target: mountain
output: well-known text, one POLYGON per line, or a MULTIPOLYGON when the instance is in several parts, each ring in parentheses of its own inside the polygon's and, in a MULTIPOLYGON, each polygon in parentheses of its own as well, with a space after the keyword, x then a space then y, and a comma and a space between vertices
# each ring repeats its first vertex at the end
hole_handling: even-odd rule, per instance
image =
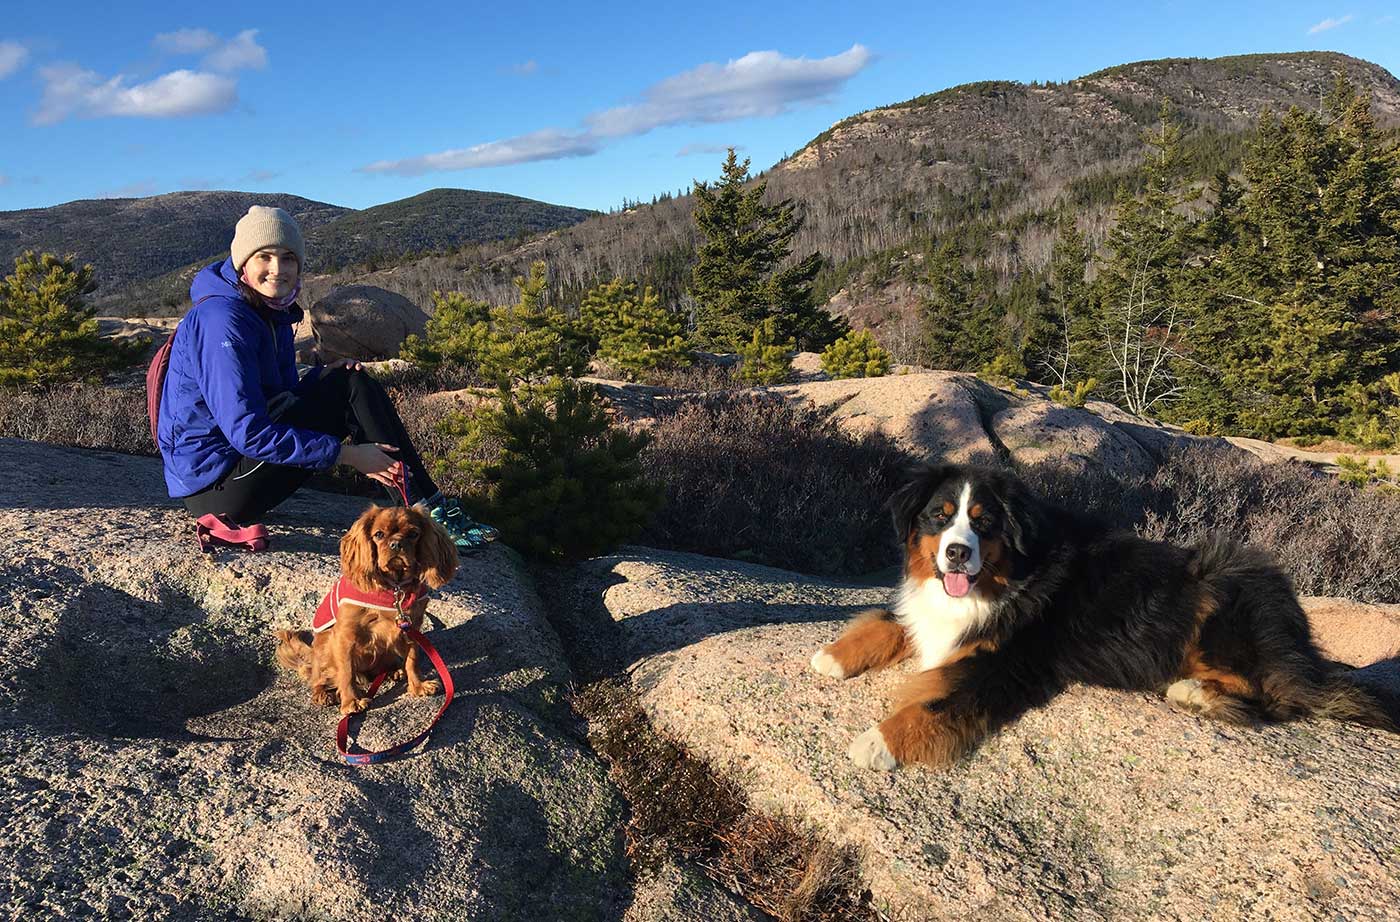
MULTIPOLYGON (((984 82, 958 86, 852 116, 837 123, 765 173, 771 197, 791 197, 802 204, 807 223, 795 242, 794 259, 819 250, 830 262, 818 286, 833 308, 868 327, 894 320, 907 326, 917 301, 919 263, 933 238, 954 233, 1004 276, 1046 263, 1054 235, 1054 211, 1061 205, 1073 208, 1090 241, 1103 240, 1117 187, 1136 188, 1144 129, 1155 122, 1163 99, 1186 129, 1183 143, 1195 180, 1239 167, 1249 133, 1262 110, 1318 106, 1341 73, 1372 100, 1372 112, 1381 127, 1400 126, 1400 80, 1378 65, 1327 51, 1202 59, 1165 59, 1120 65, 1062 83, 984 82)), ((535 259, 547 260, 557 295, 566 300, 600 280, 616 275, 654 283, 673 304, 681 299, 697 243, 689 195, 598 217, 511 248, 422 260, 358 280, 393 288, 424 304, 431 289, 456 289, 487 298, 510 297, 509 280, 535 259)))
POLYGON ((307 242, 315 270, 380 258, 398 259, 404 254, 453 248, 468 243, 519 237, 570 226, 597 214, 592 211, 550 204, 506 194, 447 188, 431 190, 416 196, 349 213, 308 233, 307 242))
POLYGON ((101 310, 132 316, 171 313, 186 296, 190 275, 228 249, 234 224, 253 204, 282 207, 297 219, 306 237, 311 270, 371 260, 401 260, 407 255, 485 241, 511 240, 578 223, 594 213, 504 194, 455 189, 439 189, 359 211, 289 195, 230 192, 180 192, 146 198, 85 200, 40 209, 0 212, 0 254, 7 263, 26 249, 70 253, 95 266, 99 288, 94 298, 101 310))
POLYGON ((296 218, 304 230, 311 231, 347 213, 349 209, 291 195, 201 191, 172 193, 144 198, 82 200, 45 208, 0 212, 0 255, 7 265, 25 249, 75 254, 80 261, 94 264, 100 293, 137 281, 157 277, 198 259, 228 248, 234 223, 253 205, 282 207, 296 218))

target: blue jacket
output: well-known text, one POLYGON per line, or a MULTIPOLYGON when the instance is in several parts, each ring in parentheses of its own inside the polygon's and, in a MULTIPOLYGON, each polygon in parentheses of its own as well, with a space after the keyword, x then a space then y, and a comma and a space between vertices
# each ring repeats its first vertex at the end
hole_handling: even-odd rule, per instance
POLYGON ((295 362, 294 327, 304 314, 295 306, 284 312, 273 311, 271 324, 239 295, 237 273, 228 259, 201 269, 190 286, 194 306, 179 323, 174 338, 159 413, 158 439, 169 494, 175 498, 188 496, 218 481, 243 457, 274 464, 323 469, 333 466, 339 454, 340 440, 331 435, 274 423, 267 413, 268 400, 285 391, 299 393, 319 378, 319 367, 298 382, 295 362))

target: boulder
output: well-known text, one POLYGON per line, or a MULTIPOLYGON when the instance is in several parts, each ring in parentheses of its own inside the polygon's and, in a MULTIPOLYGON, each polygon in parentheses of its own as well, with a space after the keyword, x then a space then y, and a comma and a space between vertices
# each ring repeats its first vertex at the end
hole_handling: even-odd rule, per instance
MULTIPOLYGON (((451 668, 458 695, 425 747, 400 761, 354 769, 338 762, 332 740, 338 713, 311 705, 305 685, 274 666, 274 628, 302 626, 338 574, 337 540, 365 502, 303 490, 269 519, 273 545, 266 554, 197 553, 187 514, 166 498, 158 461, 0 439, 0 631, 0 803, 11 859, 0 871, 0 904, 8 918, 207 919, 620 919, 633 899, 621 825, 625 806, 566 703, 570 672, 527 576, 505 547, 463 559, 460 575, 429 603, 430 637, 451 668)), ((361 744, 375 749, 416 732, 431 718, 441 699, 406 699, 395 687, 379 696, 358 730, 361 744)))
MULTIPOLYGON (((759 809, 795 816, 858 851, 876 903, 894 920, 1136 920, 1393 918, 1400 893, 1400 868, 1394 860, 1394 831, 1400 821, 1400 737, 1328 720, 1241 729, 1176 713, 1159 696, 1077 686, 1002 731, 959 765, 942 771, 909 766, 889 775, 856 768, 845 754, 849 740, 883 717, 909 665, 843 682, 811 673, 807 660, 818 647, 835 639, 850 613, 888 600, 889 587, 838 584, 757 566, 678 553, 634 549, 587 563, 562 591, 609 632, 652 721, 738 783, 759 809)), ((1336 600, 1309 601, 1325 644, 1361 664, 1389 654, 1400 607, 1360 606, 1343 615, 1336 600)), ((1362 677, 1393 693, 1400 675, 1393 660, 1363 669, 1362 677)))
POLYGON ((419 307, 402 295, 374 286, 354 285, 334 288, 313 304, 309 313, 317 358, 326 363, 345 358, 364 360, 387 359, 398 355, 401 345, 409 334, 423 334, 428 317, 419 307))

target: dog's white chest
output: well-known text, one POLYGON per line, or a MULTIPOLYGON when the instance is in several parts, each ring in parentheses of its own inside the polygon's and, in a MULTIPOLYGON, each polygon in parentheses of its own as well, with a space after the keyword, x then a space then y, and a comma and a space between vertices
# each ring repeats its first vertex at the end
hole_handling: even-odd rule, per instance
POLYGON ((975 592, 960 598, 948 596, 937 578, 923 581, 904 580, 894 608, 899 621, 909 633, 921 671, 941 666, 960 645, 969 632, 982 624, 992 616, 994 604, 975 592))

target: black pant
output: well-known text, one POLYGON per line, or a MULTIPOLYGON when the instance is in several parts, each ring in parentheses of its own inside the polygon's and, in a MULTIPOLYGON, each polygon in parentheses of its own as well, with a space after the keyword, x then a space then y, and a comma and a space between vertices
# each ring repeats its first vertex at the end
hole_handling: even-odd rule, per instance
MULTIPOLYGON (((394 445, 399 449, 390 455, 402 461, 408 471, 409 502, 434 495, 438 490, 415 450, 392 403, 382 386, 368 373, 340 368, 322 374, 313 386, 274 413, 277 423, 351 439, 355 443, 370 442, 394 445)), ((208 513, 223 514, 240 525, 253 523, 292 494, 312 475, 313 469, 273 464, 242 458, 219 482, 183 499, 189 511, 198 517, 208 513)))

